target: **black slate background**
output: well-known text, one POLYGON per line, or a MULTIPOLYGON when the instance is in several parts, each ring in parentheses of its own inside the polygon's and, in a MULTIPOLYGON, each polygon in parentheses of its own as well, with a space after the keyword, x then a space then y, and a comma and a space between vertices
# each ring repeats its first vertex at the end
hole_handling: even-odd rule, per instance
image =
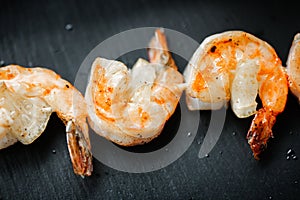
MULTIPOLYGON (((270 141, 268 148, 259 162, 253 159, 245 138, 251 119, 236 119, 231 110, 227 111, 226 122, 220 139, 208 158, 198 159, 197 154, 206 132, 210 112, 201 112, 200 128, 194 142, 187 152, 177 161, 165 168, 155 172, 140 174, 131 174, 113 170, 94 159, 94 171, 93 176, 83 179, 73 173, 67 149, 63 123, 53 114, 44 134, 28 147, 19 143, 0 151, 0 199, 163 199, 299 199, 300 191, 300 160, 286 160, 286 152, 291 147, 300 158, 300 130, 299 121, 300 107, 293 96, 289 95, 286 110, 280 115, 274 128, 275 138, 270 141), (55 149, 56 153, 51 152, 55 149)), ((294 34, 300 31, 300 16, 295 5, 284 0, 280 3, 272 2, 212 1, 68 1, 29 1, 0 0, 0 60, 4 60, 6 64, 16 63, 22 65, 44 66, 53 69, 70 82, 74 82, 77 70, 85 57, 96 45, 109 37, 122 31, 137 27, 154 26, 170 28, 181 32, 200 42, 209 35, 226 30, 238 29, 250 32, 270 43, 276 49, 284 64, 294 34), (63 27, 68 23, 73 24, 73 31, 66 31, 63 27)), ((121 60, 131 65, 137 57, 126 56, 121 60)), ((177 59, 182 72, 186 63, 177 59)))

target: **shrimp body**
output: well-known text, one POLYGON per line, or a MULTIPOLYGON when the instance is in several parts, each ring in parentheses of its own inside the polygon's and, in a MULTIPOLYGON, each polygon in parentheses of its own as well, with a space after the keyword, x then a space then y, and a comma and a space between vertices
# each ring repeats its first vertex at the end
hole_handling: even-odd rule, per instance
POLYGON ((1 121, 0 128, 0 149, 7 147, 18 141, 24 144, 30 144, 42 134, 46 127, 52 112, 56 112, 62 121, 67 125, 66 129, 68 146, 71 159, 75 173, 82 175, 90 175, 92 170, 90 147, 88 128, 86 121, 86 105, 83 97, 78 90, 68 82, 52 71, 44 68, 25 68, 15 65, 11 65, 0 68, 0 117, 1 121))
POLYGON ((124 146, 131 146, 145 143, 150 141, 159 135, 163 128, 165 123, 174 112, 182 92, 183 88, 178 86, 183 82, 183 77, 178 71, 171 57, 164 57, 164 64, 160 59, 165 55, 169 56, 171 54, 165 54, 167 50, 166 41, 165 37, 162 32, 158 30, 150 45, 149 55, 151 63, 142 59, 138 60, 130 71, 123 63, 102 58, 97 58, 92 65, 91 74, 85 97, 88 104, 89 119, 89 123, 95 132, 111 141, 124 146), (154 49, 155 44, 160 44, 160 48, 154 49), (165 64, 171 63, 170 66, 165 64))
POLYGON ((247 138, 255 157, 258 158, 258 155, 265 146, 267 141, 272 136, 272 127, 276 121, 276 116, 284 110, 287 98, 288 89, 286 76, 280 60, 275 51, 270 45, 263 41, 248 33, 240 31, 230 31, 213 35, 205 39, 194 54, 184 73, 185 79, 188 85, 186 92, 188 108, 191 110, 218 109, 226 105, 230 101, 233 111, 237 117, 244 118, 256 114, 248 133, 247 138), (257 104, 255 100, 258 93, 264 107, 257 112, 256 111, 257 104))
POLYGON ((300 103, 300 33, 299 33, 295 35, 292 45, 290 49, 287 61, 287 71, 289 82, 289 87, 292 93, 298 98, 298 99, 300 103))

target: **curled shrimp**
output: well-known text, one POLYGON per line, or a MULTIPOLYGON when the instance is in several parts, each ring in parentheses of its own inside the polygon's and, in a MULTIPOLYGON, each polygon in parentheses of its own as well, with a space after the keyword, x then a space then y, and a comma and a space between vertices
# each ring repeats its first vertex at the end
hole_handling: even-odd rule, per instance
POLYGON ((144 59, 139 59, 130 71, 126 66, 121 62, 99 58, 95 60, 92 66, 91 73, 85 96, 88 105, 89 123, 92 129, 98 134, 120 145, 126 146, 130 146, 147 143, 159 135, 163 128, 165 123, 174 112, 177 105, 183 89, 180 85, 183 81, 183 77, 177 70, 177 68, 168 50, 165 36, 159 28, 156 32, 149 45, 149 55, 150 63, 144 59))
POLYGON ((230 31, 213 35, 205 39, 194 54, 184 73, 185 79, 188 85, 186 90, 187 102, 189 110, 218 109, 227 105, 230 100, 232 109, 237 117, 243 118, 255 115, 247 135, 248 142, 253 152, 254 157, 258 160, 258 156, 265 147, 269 138, 273 137, 272 128, 276 120, 276 116, 284 110, 287 98, 288 90, 287 78, 281 62, 273 48, 265 42, 248 33, 240 31, 230 31), (258 92, 263 107, 256 111, 257 103, 256 98, 258 92))
POLYGON ((294 37, 292 45, 290 49, 287 61, 287 71, 289 82, 289 87, 292 93, 298 98, 298 99, 300 103, 300 33, 299 33, 294 36, 294 37))
POLYGON ((91 175, 92 169, 92 157, 90 149, 90 144, 88 132, 88 126, 86 120, 87 115, 86 110, 86 105, 83 97, 78 90, 67 81, 63 79, 57 74, 50 70, 42 68, 25 68, 15 65, 10 65, 5 67, 0 67, 0 149, 6 148, 18 141, 24 144, 30 144, 42 134, 45 129, 52 112, 56 112, 58 116, 66 125, 66 131, 68 147, 73 167, 75 173, 83 176, 87 176, 91 175))

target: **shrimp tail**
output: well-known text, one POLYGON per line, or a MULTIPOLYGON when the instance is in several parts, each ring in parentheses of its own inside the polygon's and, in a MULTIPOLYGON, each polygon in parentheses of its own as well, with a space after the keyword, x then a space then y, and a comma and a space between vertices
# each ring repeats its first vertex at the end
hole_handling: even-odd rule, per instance
POLYGON ((161 28, 162 29, 157 29, 155 32, 155 34, 152 38, 149 44, 148 52, 148 56, 150 61, 150 63, 158 63, 167 66, 171 67, 177 70, 177 66, 176 66, 175 62, 172 57, 167 44, 167 40, 163 29, 161 28))
POLYGON ((257 111, 257 112, 253 120, 252 121, 250 128, 247 135, 247 139, 249 144, 251 148, 255 159, 259 160, 259 154, 266 148, 267 144, 267 142, 271 136, 273 138, 272 128, 276 121, 276 116, 272 110, 262 108, 257 111))
POLYGON ((66 128, 68 148, 71 160, 73 167, 75 173, 82 176, 90 176, 93 169, 92 162, 92 155, 89 144, 88 143, 85 138, 83 133, 78 126, 76 126, 74 122, 71 120, 67 122, 66 128))

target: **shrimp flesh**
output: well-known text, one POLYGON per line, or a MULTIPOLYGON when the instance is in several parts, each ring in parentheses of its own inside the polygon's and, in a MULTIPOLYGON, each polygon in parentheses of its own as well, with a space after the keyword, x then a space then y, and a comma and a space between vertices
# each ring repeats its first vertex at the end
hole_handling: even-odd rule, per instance
POLYGON ((288 90, 288 86, 286 74, 281 62, 274 49, 267 43, 248 33, 241 31, 229 31, 213 35, 205 39, 196 51, 185 70, 184 75, 187 86, 186 92, 188 109, 193 110, 218 109, 226 105, 230 101, 232 109, 236 116, 240 118, 248 117, 255 114, 253 121, 247 135, 248 142, 256 159, 265 146, 269 138, 273 137, 272 128, 276 120, 276 116, 284 110, 287 98, 288 90), (256 98, 258 92, 263 107, 256 112, 257 103, 256 98))
POLYGON ((86 105, 83 97, 78 90, 67 81, 63 79, 57 74, 50 70, 42 68, 25 68, 15 65, 11 65, 0 68, 0 149, 6 148, 18 141, 24 144, 30 144, 42 134, 46 127, 52 112, 56 112, 58 116, 66 125, 66 132, 69 152, 73 167, 75 173, 83 176, 87 176, 91 175, 92 169, 92 159, 91 150, 88 132, 86 105))
POLYGON ((289 82, 289 87, 292 93, 298 98, 298 99, 300 103, 300 33, 299 33, 295 35, 294 38, 292 45, 290 49, 287 61, 287 71, 289 82))
POLYGON ((160 134, 163 128, 165 123, 174 112, 183 90, 180 84, 183 84, 183 76, 178 72, 174 61, 169 53, 164 33, 159 28, 150 42, 148 51, 150 63, 143 59, 138 59, 132 69, 128 70, 126 66, 120 62, 97 57, 92 66, 91 73, 85 96, 88 105, 89 123, 92 129, 98 134, 113 142, 123 146, 132 146, 147 143, 160 134))

